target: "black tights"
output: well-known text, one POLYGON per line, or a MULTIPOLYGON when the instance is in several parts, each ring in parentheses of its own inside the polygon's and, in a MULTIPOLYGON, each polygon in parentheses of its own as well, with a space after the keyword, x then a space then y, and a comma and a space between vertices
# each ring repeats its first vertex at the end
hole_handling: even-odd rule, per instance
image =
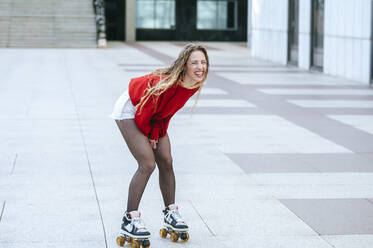
POLYGON ((117 120, 116 122, 120 130, 122 135, 126 142, 129 149, 137 161, 138 163, 138 168, 131 181, 129 188, 127 207, 127 212, 138 210, 141 198, 147 183, 157 164, 159 171, 159 183, 165 206, 175 203, 175 177, 172 164, 172 160, 170 143, 168 135, 165 136, 159 139, 157 147, 154 151, 151 147, 148 138, 139 130, 135 123, 134 119, 126 119, 124 120, 117 120))

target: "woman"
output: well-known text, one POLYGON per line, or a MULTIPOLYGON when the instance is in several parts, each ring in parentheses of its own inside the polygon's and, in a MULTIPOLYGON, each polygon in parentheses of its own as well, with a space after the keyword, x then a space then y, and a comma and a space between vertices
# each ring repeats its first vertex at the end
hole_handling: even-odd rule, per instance
POLYGON ((202 86, 206 79, 208 73, 209 63, 207 52, 204 46, 193 44, 187 44, 170 67, 157 69, 153 73, 130 80, 129 89, 116 102, 112 116, 115 120, 128 147, 138 163, 138 168, 131 181, 128 195, 127 210, 123 217, 122 234, 137 239, 149 238, 150 234, 140 216, 138 209, 141 198, 149 178, 157 165, 159 171, 159 183, 165 206, 164 211, 164 225, 174 230, 187 232, 188 226, 182 218, 175 203, 175 182, 169 138, 167 132, 170 119, 187 101, 193 95, 198 91, 198 98, 202 86))

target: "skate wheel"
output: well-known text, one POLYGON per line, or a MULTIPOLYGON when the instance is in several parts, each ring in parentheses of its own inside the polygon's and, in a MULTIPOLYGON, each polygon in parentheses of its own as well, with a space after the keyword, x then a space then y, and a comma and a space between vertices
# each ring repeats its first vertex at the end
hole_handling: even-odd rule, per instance
POLYGON ((180 236, 180 238, 183 240, 181 241, 187 242, 189 239, 190 238, 189 233, 182 233, 180 236))
POLYGON ((129 238, 127 241, 128 245, 132 245, 133 241, 133 238, 129 238))
POLYGON ((140 248, 140 245, 138 241, 134 240, 133 242, 132 240, 131 247, 132 248, 140 248))
POLYGON ((118 237, 117 237, 116 241, 118 246, 123 247, 124 247, 125 243, 125 238, 121 236, 120 236, 118 237))
POLYGON ((164 229, 160 229, 160 234, 161 238, 164 238, 162 239, 166 238, 168 233, 166 229, 162 228, 164 229))
POLYGON ((142 247, 145 248, 149 248, 150 246, 150 241, 148 240, 144 240, 142 243, 142 247))
POLYGON ((170 238, 173 242, 177 242, 179 237, 177 233, 176 232, 172 232, 170 236, 170 238))

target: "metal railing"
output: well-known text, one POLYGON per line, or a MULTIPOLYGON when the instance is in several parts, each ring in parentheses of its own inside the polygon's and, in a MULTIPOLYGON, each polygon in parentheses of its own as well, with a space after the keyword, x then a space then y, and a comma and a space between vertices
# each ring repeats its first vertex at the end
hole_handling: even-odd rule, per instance
POLYGON ((93 0, 95 14, 96 18, 96 22, 97 38, 98 47, 105 47, 107 46, 106 33, 105 14, 105 1, 103 0, 93 0))

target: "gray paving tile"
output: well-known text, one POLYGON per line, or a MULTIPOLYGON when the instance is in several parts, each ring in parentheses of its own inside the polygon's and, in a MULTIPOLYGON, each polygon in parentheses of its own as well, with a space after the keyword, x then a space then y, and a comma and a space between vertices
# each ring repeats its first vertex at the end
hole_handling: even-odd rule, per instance
POLYGON ((239 154, 231 153, 227 156, 243 169, 246 173, 294 173, 305 172, 303 173, 312 172, 373 172, 372 155, 368 154, 239 154))
POLYGON ((312 110, 319 113, 327 115, 373 115, 373 109, 361 109, 345 108, 341 109, 331 108, 313 108, 312 110))
POLYGON ((368 153, 362 153, 360 154, 316 154, 312 156, 305 156, 304 158, 308 164, 317 169, 321 172, 373 172, 373 155, 368 153))
POLYGON ((201 107, 198 103, 194 110, 193 109, 192 107, 186 107, 179 111, 177 114, 182 114, 189 115, 194 114, 223 115, 268 115, 273 113, 269 111, 261 108, 249 108, 227 107, 223 107, 225 108, 217 107, 201 107))
POLYGON ((319 171, 301 159, 302 155, 286 154, 287 155, 281 154, 227 154, 229 158, 242 168, 246 173, 277 173, 300 172, 317 172, 319 171))
POLYGON ((365 199, 281 199, 280 201, 320 235, 343 235, 366 234, 373 234, 373 205, 365 199))

